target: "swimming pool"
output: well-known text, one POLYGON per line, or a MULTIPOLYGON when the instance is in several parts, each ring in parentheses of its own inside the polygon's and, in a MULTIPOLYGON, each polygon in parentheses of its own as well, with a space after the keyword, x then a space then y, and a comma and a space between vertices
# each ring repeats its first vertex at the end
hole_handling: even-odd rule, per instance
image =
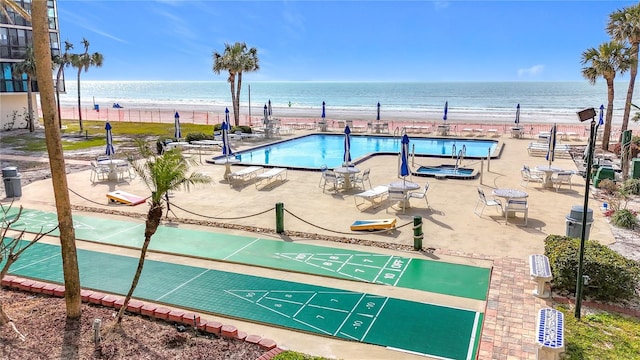
MULTIPOLYGON (((290 168, 319 169, 324 165, 330 168, 339 167, 342 163, 344 148, 344 134, 311 134, 300 137, 246 150, 236 153, 236 158, 243 164, 250 165, 273 166, 290 168)), ((418 137, 409 139, 411 152, 415 146, 415 155, 422 156, 451 157, 455 144, 456 153, 464 147, 466 151, 465 158, 473 158, 486 157, 488 153, 495 154, 498 147, 498 140, 480 140, 441 138, 428 138, 418 137)), ((351 135, 351 157, 355 164, 373 155, 386 154, 398 154, 401 146, 399 137, 379 136, 351 135)))
POLYGON ((456 167, 453 165, 440 165, 438 166, 422 166, 417 169, 413 174, 417 176, 424 176, 440 178, 474 179, 476 177, 477 171, 471 168, 456 167))

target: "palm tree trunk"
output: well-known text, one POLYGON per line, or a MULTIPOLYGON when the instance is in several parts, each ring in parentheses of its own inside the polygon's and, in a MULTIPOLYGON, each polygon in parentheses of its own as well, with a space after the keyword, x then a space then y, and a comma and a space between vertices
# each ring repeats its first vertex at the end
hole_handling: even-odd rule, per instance
POLYGON ((613 78, 607 79, 606 78, 607 84, 608 103, 607 107, 605 125, 603 136, 602 145, 602 150, 608 151, 610 137, 611 133, 613 113, 614 91, 614 83, 613 78))
POLYGON ((139 281, 143 269, 147 251, 152 237, 156 232, 161 220, 163 211, 160 203, 153 203, 148 213, 145 231, 145 238, 142 247, 138 265, 128 293, 125 298, 122 306, 117 314, 116 323, 120 324, 127 306, 130 301, 139 281))
POLYGON ((638 52, 639 48, 638 43, 632 43, 630 51, 632 55, 632 62, 630 70, 630 76, 628 90, 627 92, 622 125, 622 132, 628 129, 628 125, 630 114, 631 106, 636 78, 638 70, 638 66, 637 62, 638 58, 638 52))
POLYGON ((83 132, 82 112, 81 105, 81 99, 80 80, 81 68, 78 69, 77 80, 77 99, 78 103, 79 119, 80 132, 83 132))
POLYGON ((64 280, 66 309, 67 318, 74 319, 81 317, 80 281, 74 231, 62 144, 59 127, 57 125, 51 64, 51 55, 48 24, 47 1, 33 1, 32 6, 32 17, 34 46, 37 76, 40 87, 40 96, 45 128, 45 136, 52 178, 53 189, 58 217, 64 280))
POLYGON ((232 103, 232 107, 234 119, 235 122, 236 107, 235 106, 236 101, 235 84, 235 75, 230 75, 229 79, 231 90, 232 103))
POLYGON ((234 111, 235 125, 239 127, 240 113, 240 103, 239 105, 241 92, 242 76, 242 72, 239 72, 237 76, 238 78, 238 82, 236 90, 236 97, 234 103, 234 111))
POLYGON ((34 132, 35 128, 34 123, 33 104, 32 95, 33 94, 32 87, 32 79, 31 75, 27 74, 27 93, 28 97, 27 101, 28 107, 28 117, 29 115, 28 123, 28 127, 30 132, 34 132))

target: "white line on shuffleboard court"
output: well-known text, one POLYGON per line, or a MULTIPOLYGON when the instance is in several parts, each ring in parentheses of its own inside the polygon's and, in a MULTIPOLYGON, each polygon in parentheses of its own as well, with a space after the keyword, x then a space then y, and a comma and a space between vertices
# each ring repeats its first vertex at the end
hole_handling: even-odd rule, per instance
POLYGON ((294 319, 304 307, 308 305, 311 300, 318 294, 316 293, 314 293, 300 308, 293 316, 294 319))
POLYGON ((197 275, 176 287, 158 298, 155 300, 159 300, 172 293, 176 291, 184 286, 189 283, 203 275, 207 272, 211 270, 207 269, 206 270, 197 275))
POLYGON ((348 315, 345 318, 338 328, 334 334, 334 337, 338 332, 343 326, 344 326, 346 322, 353 313, 358 306, 362 301, 366 295, 366 294, 363 293, 358 301, 352 308, 348 315))
POLYGON ((255 240, 239 249, 222 259, 225 260, 226 260, 243 250, 254 244, 256 242, 260 240, 261 239, 256 238, 255 240))
POLYGON ((412 259, 413 258, 409 258, 409 259, 405 265, 401 272, 394 283, 393 286, 397 286, 398 281, 399 281, 405 272, 409 265, 412 259))
POLYGON ((142 223, 136 225, 123 230, 112 233, 111 233, 107 236, 102 237, 98 240, 100 241, 105 240, 129 231, 145 225, 142 223))
POLYGON ((342 264, 337 270, 339 273, 345 265, 353 258, 353 255, 350 255, 342 264))
POLYGON ((364 339, 367 335, 371 328, 374 324, 377 319, 377 318, 381 312, 388 301, 390 297, 386 297, 378 312, 377 312, 375 316, 372 320, 369 326, 361 338, 360 341, 364 341, 364 339))
POLYGON ((423 356, 426 356, 434 359, 449 360, 455 360, 455 359, 437 356, 435 355, 427 354, 413 351, 392 347, 385 347, 390 350, 397 351, 405 353, 423 356))
POLYGON ((57 255, 53 255, 46 258, 41 259, 35 262, 19 267, 15 269, 11 269, 11 272, 14 272, 31 266, 48 260, 57 257, 61 255, 59 254, 55 254, 57 255))
POLYGON ((479 319, 479 314, 480 313, 476 312, 473 325, 472 332, 470 339, 467 356, 466 360, 470 360, 472 357, 473 351, 476 338, 476 331, 479 319))

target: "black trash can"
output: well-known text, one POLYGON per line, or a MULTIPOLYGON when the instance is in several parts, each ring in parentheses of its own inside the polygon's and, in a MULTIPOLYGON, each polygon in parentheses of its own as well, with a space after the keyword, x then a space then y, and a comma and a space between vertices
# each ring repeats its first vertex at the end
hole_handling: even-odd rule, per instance
MULTIPOLYGON (((584 206, 573 206, 570 213, 566 217, 566 236, 574 238, 581 238, 583 226, 584 206)), ((593 222, 593 213, 592 209, 588 208, 587 211, 587 215, 586 224, 585 239, 589 239, 591 225, 593 222)))
POLYGON ((2 174, 6 196, 7 198, 22 197, 21 182, 21 175, 17 171, 17 167, 6 167, 2 169, 2 174))

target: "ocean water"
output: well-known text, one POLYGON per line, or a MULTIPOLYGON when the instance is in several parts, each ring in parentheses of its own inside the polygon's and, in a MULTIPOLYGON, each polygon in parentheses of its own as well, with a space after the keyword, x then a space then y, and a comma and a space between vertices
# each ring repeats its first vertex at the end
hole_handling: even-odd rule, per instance
MULTIPOLYGON (((517 104, 521 104, 521 114, 534 114, 541 117, 564 116, 574 121, 576 111, 589 107, 599 108, 601 104, 607 104, 607 89, 603 80, 592 86, 587 82, 376 82, 248 82, 244 81, 242 86, 241 107, 248 107, 250 101, 254 114, 258 114, 264 105, 270 100, 274 108, 311 111, 320 114, 324 100, 329 118, 332 112, 349 111, 376 113, 377 103, 381 103, 381 113, 402 112, 423 113, 441 117, 445 102, 448 102, 450 116, 457 114, 477 114, 480 118, 492 116, 513 116, 517 104)), ((201 109, 227 107, 231 108, 230 87, 226 81, 80 81, 83 105, 97 103, 109 106, 116 101, 124 106, 149 108, 158 107, 191 108, 201 109)), ((628 82, 618 81, 615 88, 616 94, 614 104, 614 121, 621 120, 628 82)), ((67 91, 60 99, 63 106, 77 106, 77 83, 74 79, 66 81, 67 91)))

